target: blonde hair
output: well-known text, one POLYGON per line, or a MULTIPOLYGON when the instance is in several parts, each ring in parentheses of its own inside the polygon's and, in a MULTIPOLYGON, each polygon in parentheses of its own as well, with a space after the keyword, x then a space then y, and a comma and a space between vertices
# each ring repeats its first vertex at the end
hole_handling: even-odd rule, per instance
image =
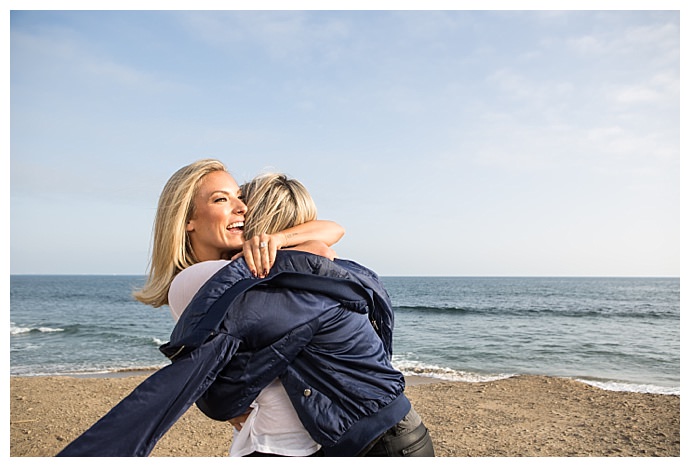
POLYGON ((248 210, 245 216, 244 238, 248 239, 261 234, 272 234, 309 221, 315 220, 317 216, 316 205, 306 188, 298 181, 279 173, 268 173, 256 177, 241 187, 242 194, 248 210))
POLYGON ((223 163, 214 159, 202 159, 181 168, 171 176, 164 187, 159 199, 154 225, 152 251, 147 281, 143 288, 133 294, 138 301, 157 308, 168 303, 168 291, 173 278, 182 270, 198 262, 194 254, 187 234, 186 225, 194 212, 194 198, 203 177, 217 171, 228 171, 223 163))

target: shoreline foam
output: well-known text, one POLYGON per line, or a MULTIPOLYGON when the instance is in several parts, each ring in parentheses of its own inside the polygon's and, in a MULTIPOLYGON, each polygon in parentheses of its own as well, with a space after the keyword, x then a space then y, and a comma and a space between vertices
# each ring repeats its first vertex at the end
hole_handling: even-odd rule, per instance
MULTIPOLYGON (((561 378, 579 382, 607 391, 667 395, 673 395, 680 396, 680 387, 666 387, 657 385, 632 383, 607 380, 599 380, 592 378, 584 378, 565 376, 541 375, 532 375, 546 377, 561 378)), ((405 376, 408 386, 438 382, 458 382, 471 384, 488 382, 529 375, 508 374, 496 375, 469 375, 464 373, 461 375, 447 372, 441 373, 433 371, 418 372, 402 371, 405 376)), ((133 376, 148 376, 163 367, 144 367, 140 368, 126 368, 87 372, 71 372, 55 374, 21 375, 9 375, 13 378, 18 377, 58 377, 65 376, 79 378, 113 378, 133 376)))

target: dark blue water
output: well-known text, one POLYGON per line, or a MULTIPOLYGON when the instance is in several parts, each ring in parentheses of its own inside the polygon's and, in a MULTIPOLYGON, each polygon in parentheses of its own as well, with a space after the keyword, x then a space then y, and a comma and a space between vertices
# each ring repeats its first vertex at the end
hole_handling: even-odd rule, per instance
POLYGON ((396 309, 395 366, 407 372, 425 373, 457 380, 483 380, 515 374, 537 374, 575 378, 609 389, 680 394, 680 279, 605 278, 383 278, 396 309))
MULTIPOLYGON (((394 347, 394 364, 405 373, 438 377, 449 380, 480 381, 501 378, 517 374, 537 374, 575 378, 607 389, 680 394, 680 280, 676 278, 440 278, 383 277, 396 311, 394 347)), ((131 296, 132 289, 142 285, 144 278, 139 276, 10 276, 10 371, 12 375, 35 375, 102 372, 144 368, 157 368, 168 363, 157 347, 167 341, 174 324, 166 307, 157 310, 138 303, 131 296)))
POLYGON ((83 372, 100 372, 136 368, 160 367, 168 363, 157 347, 167 341, 174 324, 167 307, 158 309, 143 305, 132 298, 132 291, 144 284, 144 278, 139 276, 11 276, 10 289, 10 370, 12 375, 38 375, 83 372))

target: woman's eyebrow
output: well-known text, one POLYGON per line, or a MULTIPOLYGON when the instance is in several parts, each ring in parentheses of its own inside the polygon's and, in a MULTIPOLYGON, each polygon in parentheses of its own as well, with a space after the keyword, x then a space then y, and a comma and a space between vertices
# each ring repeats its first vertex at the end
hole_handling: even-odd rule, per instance
POLYGON ((240 197, 242 193, 241 189, 238 189, 236 193, 233 194, 232 192, 225 190, 217 190, 213 192, 209 195, 209 197, 213 197, 219 195, 240 197))
POLYGON ((219 194, 228 196, 232 194, 228 191, 224 190, 215 190, 210 194, 210 198, 219 194))

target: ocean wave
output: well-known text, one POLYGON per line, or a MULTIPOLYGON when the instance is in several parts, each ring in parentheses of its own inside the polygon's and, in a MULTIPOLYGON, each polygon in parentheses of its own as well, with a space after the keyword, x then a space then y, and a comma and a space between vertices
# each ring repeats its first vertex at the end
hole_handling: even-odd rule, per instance
POLYGON ((477 314, 489 311, 488 309, 468 308, 463 307, 443 306, 435 307, 420 305, 419 306, 413 305, 394 305, 393 309, 397 312, 410 312, 433 313, 437 313, 442 314, 446 313, 461 314, 477 314))
MULTIPOLYGON (((417 362, 401 361, 396 362, 394 357, 393 366, 405 376, 416 376, 451 382, 482 383, 511 378, 520 375, 515 373, 505 373, 485 374, 474 372, 469 372, 417 362)), ((50 369, 44 369, 17 367, 11 368, 10 376, 75 376, 79 377, 116 376, 126 376, 130 374, 153 373, 166 365, 153 365, 147 366, 122 364, 122 366, 115 366, 99 368, 92 367, 79 369, 72 367, 62 367, 57 366, 50 369)), ((647 384, 641 384, 616 381, 608 381, 571 377, 573 378, 564 377, 608 391, 645 393, 667 395, 680 395, 680 387, 669 387, 647 384)), ((564 376, 553 376, 562 378, 564 376)))
POLYGON ((394 311, 402 313, 419 313, 445 315, 449 314, 456 315, 488 315, 511 316, 537 316, 541 315, 583 318, 596 317, 606 317, 610 318, 621 317, 632 319, 679 319, 679 314, 663 310, 647 309, 642 311, 638 309, 614 308, 607 308, 599 307, 595 309, 579 308, 581 309, 569 308, 559 309, 555 307, 532 308, 488 307, 472 307, 413 305, 394 305, 394 311))
POLYGON ((22 327, 10 326, 10 335, 16 335, 32 333, 36 332, 37 333, 46 333, 59 332, 63 332, 66 330, 63 328, 37 327, 22 327))
POLYGON ((645 393, 669 395, 680 395, 680 387, 665 387, 656 385, 646 384, 629 383, 617 381, 598 381, 585 379, 573 378, 577 381, 609 391, 622 392, 630 392, 645 393))
POLYGON ((472 372, 467 372, 429 364, 401 359, 394 356, 392 364, 395 368, 406 376, 417 376, 428 377, 447 381, 466 382, 486 382, 509 378, 516 375, 512 374, 483 374, 472 372))
POLYGON ((57 365, 50 368, 20 367, 11 367, 10 376, 19 376, 23 377, 40 376, 74 376, 78 377, 117 376, 128 376, 128 374, 152 373, 164 367, 166 365, 155 365, 147 366, 122 364, 122 366, 102 367, 103 368, 85 366, 84 368, 64 367, 57 365))
MULTIPOLYGON (((395 367, 406 376, 415 376, 431 378, 438 380, 454 382, 479 383, 495 381, 509 378, 519 376, 518 374, 506 374, 486 375, 445 369, 437 370, 431 368, 411 367, 395 367)), ((566 378, 608 391, 619 392, 625 392, 644 393, 666 395, 676 395, 680 396, 680 387, 668 387, 646 384, 639 384, 620 382, 608 382, 596 381, 574 378, 566 378)))
POLYGON ((431 369, 420 369, 417 367, 413 368, 398 368, 398 370, 406 376, 418 376, 453 382, 460 382, 477 383, 495 381, 509 378, 517 375, 511 374, 483 375, 475 373, 459 372, 435 371, 431 369))
MULTIPOLYGON (((494 381, 519 376, 519 373, 488 373, 468 372, 415 361, 407 360, 399 356, 394 356, 392 364, 395 368, 406 376, 416 376, 432 378, 445 381, 458 382, 478 383, 494 381)), ((650 384, 643 384, 609 380, 597 380, 574 377, 565 377, 574 380, 609 391, 646 393, 670 395, 680 395, 680 387, 667 387, 650 384)), ((563 377, 554 375, 544 375, 546 376, 563 377)))
POLYGON ((157 346, 160 346, 168 342, 168 340, 162 340, 154 337, 152 340, 153 344, 157 346))

